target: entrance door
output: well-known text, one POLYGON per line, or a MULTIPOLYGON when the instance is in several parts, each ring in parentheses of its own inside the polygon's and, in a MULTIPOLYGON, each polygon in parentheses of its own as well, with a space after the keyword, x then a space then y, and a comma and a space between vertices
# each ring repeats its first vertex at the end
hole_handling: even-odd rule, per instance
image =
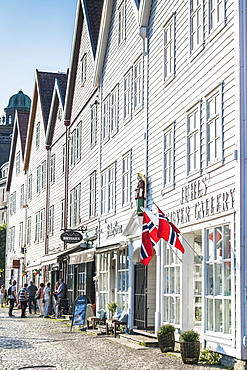
POLYGON ((147 267, 140 263, 135 264, 134 273, 134 280, 135 284, 134 293, 134 325, 138 328, 143 329, 147 327, 147 267))

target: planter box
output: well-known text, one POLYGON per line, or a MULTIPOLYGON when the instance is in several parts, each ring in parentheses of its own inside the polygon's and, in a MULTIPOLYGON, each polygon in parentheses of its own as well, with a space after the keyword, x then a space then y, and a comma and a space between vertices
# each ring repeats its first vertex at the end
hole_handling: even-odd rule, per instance
POLYGON ((200 343, 199 341, 197 342, 180 342, 181 355, 182 359, 185 364, 197 364, 199 360, 200 352, 200 343))
POLYGON ((159 334, 157 335, 158 341, 159 346, 162 352, 170 352, 174 351, 175 342, 175 338, 174 333, 169 333, 171 334, 165 334, 161 335, 159 334))

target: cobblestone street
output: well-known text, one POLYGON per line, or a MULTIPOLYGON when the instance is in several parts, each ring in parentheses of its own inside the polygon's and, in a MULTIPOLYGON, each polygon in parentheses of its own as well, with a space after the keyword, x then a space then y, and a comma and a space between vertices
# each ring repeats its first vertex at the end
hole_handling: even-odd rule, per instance
POLYGON ((147 348, 143 347, 138 350, 123 345, 116 341, 107 339, 106 336, 96 336, 73 328, 73 331, 63 322, 51 319, 40 318, 36 315, 30 315, 25 319, 20 318, 20 310, 14 310, 15 317, 8 317, 7 308, 0 308, 0 370, 42 369, 71 370, 89 369, 91 370, 110 369, 163 369, 167 370, 186 369, 200 370, 207 369, 223 369, 224 367, 218 365, 214 366, 207 365, 200 363, 197 365, 184 365, 181 359, 174 356, 161 353, 160 349, 156 348, 147 348))

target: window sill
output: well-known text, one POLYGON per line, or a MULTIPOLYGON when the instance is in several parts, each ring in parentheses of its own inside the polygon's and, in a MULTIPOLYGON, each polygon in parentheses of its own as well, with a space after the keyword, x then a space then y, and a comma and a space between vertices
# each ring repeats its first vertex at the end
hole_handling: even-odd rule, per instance
POLYGON ((223 163, 223 159, 221 158, 214 161, 210 162, 209 162, 205 170, 205 173, 211 172, 218 169, 224 165, 223 163))
POLYGON ((188 174, 187 175, 186 179, 189 181, 191 181, 195 180, 201 176, 201 170, 194 170, 196 171, 192 171, 188 174))
POLYGON ((125 118, 124 118, 123 122, 124 120, 124 125, 127 125, 131 120, 132 119, 131 116, 129 116, 125 118))
POLYGON ((109 135, 103 139, 103 144, 106 144, 110 139, 109 135))
POLYGON ((219 23, 215 28, 211 29, 209 34, 207 38, 206 37, 206 42, 209 43, 219 34, 226 25, 226 21, 225 19, 219 23))
POLYGON ((134 113, 134 115, 138 115, 143 109, 143 105, 139 105, 135 108, 134 113))
POLYGON ((172 185, 168 185, 161 190, 161 195, 163 196, 173 190, 174 190, 174 184, 170 184, 172 185))
POLYGON ((203 51, 205 47, 204 48, 204 44, 202 44, 200 45, 191 52, 189 59, 191 63, 192 63, 197 56, 203 51))
POLYGON ((166 88, 175 78, 175 74, 173 74, 169 75, 169 76, 165 78, 163 87, 166 88))

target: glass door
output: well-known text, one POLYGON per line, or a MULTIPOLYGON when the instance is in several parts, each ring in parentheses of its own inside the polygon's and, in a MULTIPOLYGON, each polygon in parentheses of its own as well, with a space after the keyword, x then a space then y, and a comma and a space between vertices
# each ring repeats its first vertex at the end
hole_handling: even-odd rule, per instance
POLYGON ((194 233, 194 249, 197 253, 194 253, 194 257, 193 278, 194 296, 193 299, 193 318, 195 330, 201 327, 202 321, 202 261, 198 256, 202 256, 202 235, 201 230, 199 231, 194 233))

